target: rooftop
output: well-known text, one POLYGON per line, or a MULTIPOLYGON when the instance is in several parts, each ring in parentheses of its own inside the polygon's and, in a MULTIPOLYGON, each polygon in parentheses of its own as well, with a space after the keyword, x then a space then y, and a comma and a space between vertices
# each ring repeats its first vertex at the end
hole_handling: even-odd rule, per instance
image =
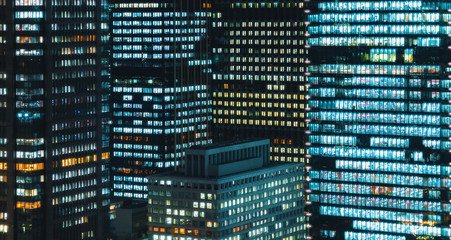
POLYGON ((238 140, 234 141, 230 141, 220 142, 212 144, 204 145, 197 145, 190 148, 190 149, 197 150, 208 150, 220 148, 233 146, 243 144, 260 141, 267 141, 267 139, 257 138, 248 138, 246 139, 238 140))

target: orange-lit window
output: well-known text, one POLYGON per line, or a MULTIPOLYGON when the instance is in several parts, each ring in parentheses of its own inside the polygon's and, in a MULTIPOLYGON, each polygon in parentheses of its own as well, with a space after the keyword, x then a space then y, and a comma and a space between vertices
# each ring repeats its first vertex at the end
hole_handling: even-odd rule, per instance
POLYGON ((106 153, 102 153, 102 160, 109 159, 110 157, 110 152, 104 152, 106 153))
POLYGON ((44 163, 29 164, 25 164, 20 163, 16 164, 16 170, 23 171, 34 171, 43 170, 44 168, 44 163))
POLYGON ((93 162, 97 161, 97 155, 88 155, 90 156, 86 156, 77 158, 72 158, 62 159, 60 162, 60 166, 63 167, 68 167, 73 166, 78 164, 82 164, 86 163, 93 162))
POLYGON ((40 208, 41 206, 41 202, 39 201, 35 201, 37 202, 17 202, 16 204, 16 208, 29 209, 33 209, 40 208))

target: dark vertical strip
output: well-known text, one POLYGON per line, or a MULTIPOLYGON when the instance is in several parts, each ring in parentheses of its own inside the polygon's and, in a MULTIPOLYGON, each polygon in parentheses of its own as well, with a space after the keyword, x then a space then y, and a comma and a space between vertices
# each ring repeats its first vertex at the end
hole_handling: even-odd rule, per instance
POLYGON ((14 55, 15 43, 13 27, 14 25, 14 1, 9 0, 6 1, 5 12, 0 14, 5 14, 6 23, 7 27, 6 36, 7 41, 6 46, 6 69, 7 77, 6 81, 7 95, 6 122, 7 146, 6 144, 7 154, 7 211, 8 217, 7 221, 8 227, 7 240, 14 240, 15 234, 15 160, 15 146, 16 142, 15 137, 15 87, 14 55))
MULTIPOLYGON (((54 163, 53 162, 52 151, 53 147, 52 140, 52 124, 53 120, 52 101, 53 97, 52 90, 52 70, 53 62, 52 49, 53 49, 51 24, 42 24, 45 28, 42 34, 44 37, 44 60, 45 64, 44 75, 44 95, 45 127, 45 157, 44 167, 45 183, 43 203, 41 207, 44 208, 44 213, 45 231, 42 233, 45 239, 54 239, 54 207, 52 203, 52 176, 54 163)), ((52 22, 54 18, 53 13, 53 0, 44 0, 45 5, 44 16, 46 22, 52 22)))

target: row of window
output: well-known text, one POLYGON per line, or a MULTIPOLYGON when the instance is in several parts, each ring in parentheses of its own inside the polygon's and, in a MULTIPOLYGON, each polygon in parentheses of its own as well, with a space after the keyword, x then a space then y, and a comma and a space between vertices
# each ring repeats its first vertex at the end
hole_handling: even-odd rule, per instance
POLYGON ((207 21, 203 20, 196 20, 186 21, 188 20, 174 21, 169 20, 163 21, 159 20, 158 22, 157 20, 151 21, 141 21, 136 20, 132 21, 113 21, 113 26, 129 26, 127 27, 136 26, 165 26, 205 26, 207 21))
POLYGON ((28 152, 20 151, 16 151, 16 158, 24 158, 28 159, 43 158, 45 156, 44 151, 45 150, 38 150, 40 151, 28 152))
POLYGON ((194 85, 190 86, 172 88, 152 88, 132 87, 113 87, 113 92, 117 92, 132 93, 130 92, 137 93, 173 93, 196 91, 205 90, 207 89, 207 85, 194 85))
MULTIPOLYGON (((161 154, 149 153, 148 152, 143 154, 144 153, 134 152, 126 152, 114 151, 113 154, 114 157, 118 157, 123 158, 121 157, 127 158, 132 157, 136 158, 155 159, 162 159, 162 155, 161 154)), ((159 163, 155 163, 156 168, 157 167, 163 167, 164 163, 162 162, 157 162, 159 163)), ((147 164, 150 166, 154 165, 155 164, 154 163, 150 162, 147 164)))
POLYGON ((375 159, 396 160, 401 161, 405 160, 405 151, 382 149, 370 149, 356 148, 334 147, 309 147, 309 153, 314 156, 336 157, 357 158, 375 159))
POLYGON ((316 143, 334 145, 344 145, 355 146, 357 143, 357 138, 354 136, 349 136, 331 135, 310 135, 308 140, 312 143, 316 143))
POLYGON ((44 40, 42 36, 37 37, 25 36, 17 36, 16 39, 16 43, 26 43, 24 44, 33 43, 43 43, 43 39, 44 40))
POLYGON ((87 192, 77 193, 77 194, 65 196, 60 197, 52 199, 53 200, 52 204, 55 205, 67 203, 71 203, 77 201, 81 201, 89 198, 93 198, 97 195, 96 191, 89 191, 87 192))
POLYGON ((142 199, 146 199, 148 198, 148 194, 139 193, 125 192, 118 191, 114 191, 113 194, 114 197, 122 197, 129 198, 142 199))
POLYGON ((451 33, 451 27, 446 26, 432 25, 325 25, 321 26, 310 26, 308 30, 310 34, 352 34, 383 35, 428 35, 447 34, 451 33))
MULTIPOLYGON (((160 104, 156 104, 148 105, 152 106, 152 109, 157 110, 161 110, 164 108, 165 110, 172 109, 182 109, 190 107, 199 106, 207 106, 212 103, 209 101, 197 101, 193 102, 187 102, 180 104, 180 103, 175 105, 173 104, 168 104, 164 105, 160 104)), ((129 103, 123 103, 122 105, 115 103, 114 105, 113 103, 113 108, 119 108, 130 109, 132 108, 137 109, 141 109, 143 108, 143 104, 133 103, 135 104, 129 103)), ((187 117, 186 113, 179 113, 177 114, 182 114, 187 117)), ((200 109, 197 109, 196 112, 200 112, 200 109)), ((194 112, 195 111, 191 110, 190 113, 194 112)))
POLYGON ((343 23, 358 22, 406 22, 440 22, 441 13, 389 13, 385 14, 381 13, 323 13, 321 14, 316 14, 308 16, 309 21, 312 22, 326 23, 327 22, 337 23, 339 22, 343 23))
POLYGON ((369 231, 374 231, 387 232, 407 234, 416 235, 424 235, 436 237, 451 237, 451 228, 423 225, 403 224, 399 223, 385 222, 366 221, 354 220, 353 222, 353 228, 355 229, 369 231))
MULTIPOLYGON (((406 78, 392 77, 371 77, 357 76, 349 78, 338 79, 334 77, 315 77, 311 76, 313 77, 308 77, 308 82, 315 85, 321 85, 325 84, 330 85, 356 86, 365 86, 386 87, 405 87, 407 83, 406 78)), ((421 80, 419 79, 419 80, 421 84, 421 80)), ((409 80, 412 81, 413 79, 409 80)))
POLYGON ((43 4, 43 0, 15 0, 15 6, 42 6, 43 4))
MULTIPOLYGON (((372 113, 348 112, 342 111, 338 112, 328 111, 320 111, 318 112, 311 112, 308 116, 313 120, 329 121, 346 122, 368 122, 381 123, 404 124, 433 125, 441 125, 440 121, 441 117, 437 115, 405 114, 381 113, 372 113)), ((446 124, 449 125, 449 119, 444 117, 442 120, 442 124, 446 124)))
POLYGON ((97 185, 97 180, 95 179, 86 179, 88 180, 83 180, 69 183, 65 183, 60 185, 54 185, 52 188, 52 193, 65 192, 63 191, 77 190, 81 188, 84 188, 97 185))
POLYGON ((44 18, 43 17, 43 12, 41 11, 16 11, 15 13, 15 17, 19 19, 29 18, 34 19, 44 18))
MULTIPOLYGON (((317 85, 354 86, 363 86, 386 87, 413 87, 418 88, 422 87, 433 88, 451 88, 451 80, 427 79, 408 79, 407 82, 405 78, 387 77, 374 77, 356 76, 354 77, 346 77, 341 79, 333 77, 308 77, 308 81, 312 84, 317 85)), ((443 94, 447 93, 440 93, 443 94)))
POLYGON ((392 135, 404 137, 405 136, 430 137, 437 137, 435 138, 444 137, 449 137, 449 133, 446 128, 442 130, 439 128, 428 127, 410 126, 397 126, 375 125, 362 125, 345 125, 344 128, 343 133, 361 134, 376 135, 392 135))
POLYGON ((361 110, 382 111, 406 111, 407 104, 403 102, 383 101, 374 101, 352 100, 337 100, 325 101, 311 100, 308 105, 313 108, 326 109, 330 109, 335 110, 333 109, 352 110, 361 110))
POLYGON ((175 59, 173 58, 180 59, 192 58, 196 55, 193 53, 175 53, 177 54, 170 53, 166 54, 158 53, 151 54, 143 53, 113 53, 113 58, 116 59, 175 59))
POLYGON ((67 181, 67 179, 88 175, 96 173, 96 168, 94 167, 90 167, 86 168, 82 168, 75 170, 61 172, 52 174, 52 180, 54 181, 63 180, 67 181))
POLYGON ((406 240, 406 237, 404 236, 395 235, 391 235, 375 233, 355 232, 346 231, 345 234, 345 240, 365 239, 366 240, 406 240))
POLYGON ((135 8, 139 9, 148 8, 165 8, 169 6, 169 3, 121 3, 119 4, 114 4, 114 8, 135 8))
MULTIPOLYGON (((114 149, 131 149, 144 150, 142 149, 149 151, 158 151, 159 147, 158 145, 148 145, 134 144, 130 144, 114 143, 113 146, 114 149)), ((179 144, 176 145, 179 146, 179 144)))
MULTIPOLYGON (((340 216, 354 218, 378 219, 382 220, 401 221, 420 223, 423 221, 424 215, 420 213, 398 212, 383 210, 374 210, 360 209, 347 207, 325 206, 320 206, 320 214, 330 216, 340 216)), ((356 239, 361 239, 360 237, 356 239)))
POLYGON ((352 184, 336 183, 324 182, 320 183, 316 182, 312 182, 309 186, 311 190, 326 192, 338 192, 350 194, 373 195, 384 195, 400 197, 409 198, 423 198, 423 189, 416 188, 396 187, 376 186, 372 185, 352 184))
POLYGON ((420 1, 361 1, 353 2, 355 1, 341 2, 323 2, 318 4, 319 9, 325 11, 376 11, 380 10, 389 11, 396 11, 405 10, 409 11, 416 10, 437 10, 441 9, 446 10, 451 8, 451 4, 443 2, 430 2, 420 1))
POLYGON ((142 191, 148 192, 148 188, 147 184, 143 185, 131 184, 122 184, 114 183, 113 186, 114 189, 125 190, 142 191))
POLYGON ((86 4, 88 6, 96 6, 96 1, 94 0, 53 0, 51 4, 53 5, 51 6, 81 6, 84 4, 86 4))
POLYGON ((179 29, 175 30, 171 29, 151 29, 141 28, 129 29, 123 28, 125 29, 113 29, 113 34, 147 34, 145 35, 152 34, 156 35, 161 34, 169 34, 171 35, 175 33, 176 34, 198 34, 205 33, 207 29, 203 28, 199 28, 179 29))
POLYGON ((152 42, 160 44, 163 42, 167 43, 180 42, 197 42, 201 40, 201 36, 187 36, 183 37, 163 37, 165 38, 159 37, 113 37, 113 42, 152 42))
POLYGON ((439 175, 448 175, 451 171, 451 167, 446 166, 432 165, 413 164, 407 163, 391 162, 369 161, 343 160, 336 160, 336 169, 346 169, 360 171, 365 171, 388 172, 393 172, 418 174, 439 175))
MULTIPOLYGON (((119 127, 114 127, 112 132, 121 133, 125 133, 146 134, 155 134, 160 135, 158 134, 163 134, 163 129, 155 128, 139 128, 123 127, 125 128, 119 127)), ((168 128, 164 129, 164 134, 183 133, 193 131, 195 131, 196 126, 190 126, 186 127, 168 128)), ((202 119, 202 120, 206 120, 206 117, 202 119)), ((199 117, 199 122, 201 121, 199 117)))
POLYGON ((113 180, 116 181, 134 182, 135 183, 149 183, 148 178, 144 177, 140 177, 124 176, 120 176, 114 175, 113 180))
MULTIPOLYGON (((135 18, 140 17, 163 17, 164 14, 164 17, 188 17, 189 12, 177 12, 179 11, 173 12, 174 11, 168 12, 124 12, 120 11, 122 12, 113 12, 113 17, 125 17, 123 18, 131 17, 135 18)), ((206 17, 208 13, 204 12, 195 12, 194 11, 193 16, 198 17, 206 17)))
POLYGON ((357 65, 353 64, 323 64, 319 66, 309 66, 308 70, 313 73, 334 74, 356 74, 387 75, 437 75, 441 72, 441 67, 436 65, 365 65, 361 64, 357 65))
MULTIPOLYGON (((391 148, 394 147, 399 148, 403 148, 407 149, 409 146, 409 139, 392 138, 382 137, 371 137, 370 140, 370 146, 373 147, 387 147, 391 148)), ((426 141, 432 141, 430 140, 423 140, 426 141)))
MULTIPOLYGON (((311 87, 308 92, 310 96, 315 97, 329 97, 333 98, 337 97, 356 98, 362 98, 385 99, 406 99, 406 90, 392 89, 355 89, 357 88, 351 89, 346 89, 326 88, 322 88, 316 89, 311 87)), ((440 98, 439 94, 436 98, 440 98)))
MULTIPOLYGON (((224 81, 233 80, 238 80, 236 81, 242 80, 247 81, 245 80, 256 81, 286 81, 303 82, 304 80, 304 76, 294 75, 285 75, 277 74, 273 75, 265 74, 247 74, 231 73, 229 74, 213 74, 213 79, 216 80, 226 80, 224 81)), ((304 86, 300 86, 300 88, 302 87, 304 86)))
POLYGON ((375 207, 397 209, 413 210, 422 211, 443 212, 447 212, 451 209, 450 205, 446 203, 427 201, 404 199, 388 198, 376 197, 354 196, 334 194, 310 194, 310 200, 314 202, 322 203, 327 204, 335 204, 352 206, 371 207, 375 207))
MULTIPOLYGON (((345 136, 323 135, 310 135, 308 140, 312 143, 326 144, 333 145, 343 145, 356 146, 357 142, 357 138, 354 136, 345 136)), ((399 148, 409 148, 409 139, 392 138, 382 137, 371 137, 370 142, 370 147, 399 148)), ((440 140, 434 140, 428 139, 423 141, 423 145, 430 148, 435 149, 440 149, 441 143, 440 145, 440 140)))
MULTIPOLYGON (((359 172, 345 172, 323 171, 310 171, 309 176, 313 179, 327 180, 345 182, 367 183, 376 184, 389 184, 407 186, 413 186, 432 187, 436 188, 445 187, 451 187, 451 180, 446 180, 444 184, 442 179, 438 177, 423 177, 416 175, 405 175, 405 173, 412 173, 416 174, 414 170, 408 169, 404 169, 403 174, 388 174, 369 172, 362 172, 358 169, 354 169, 359 172)), ((380 165, 389 164, 379 162, 380 165)), ((425 173, 420 174, 427 174, 427 172, 423 172, 425 173)))
POLYGON ((43 49, 16 49, 16 56, 43 56, 43 49))
POLYGON ((405 37, 314 37, 308 39, 308 44, 315 46, 382 46, 397 47, 401 47, 405 45, 405 37))
POLYGON ((337 109, 348 110, 359 110, 382 111, 395 111, 402 112, 406 111, 417 112, 432 113, 449 112, 449 105, 442 105, 439 103, 412 103, 398 102, 390 101, 392 102, 382 101, 375 101, 353 100, 334 100, 328 101, 311 100, 309 103, 310 107, 314 108, 323 109, 329 109, 333 110, 337 109))

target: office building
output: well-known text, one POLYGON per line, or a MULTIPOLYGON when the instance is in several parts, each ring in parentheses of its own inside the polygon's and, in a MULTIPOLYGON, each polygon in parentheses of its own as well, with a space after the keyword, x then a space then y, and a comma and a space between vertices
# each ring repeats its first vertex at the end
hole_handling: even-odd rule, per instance
POLYGON ((107 68, 108 61, 105 57, 108 39, 107 2, 102 0, 55 0, 51 1, 35 0, 21 0, 11 1, 1 0, 0 5, 0 195, 0 239, 103 239, 109 201, 108 151, 108 100, 109 88, 107 68))
POLYGON ((125 199, 124 201, 116 202, 111 204, 110 213, 113 218, 115 218, 110 221, 111 225, 111 233, 113 240, 148 240, 147 235, 147 201, 139 199, 125 199))
POLYGON ((271 138, 271 160, 293 162, 304 162, 304 143, 305 121, 304 110, 306 106, 306 98, 304 69, 307 50, 305 48, 304 1, 242 1, 218 0, 211 3, 212 17, 209 32, 213 65, 212 80, 213 111, 214 121, 212 133, 215 141, 233 140, 254 137, 271 138))
POLYGON ((207 87, 209 66, 206 30, 208 17, 202 1, 185 0, 181 1, 124 1, 114 0, 112 4, 111 22, 112 60, 113 107, 112 160, 113 196, 117 198, 128 198, 147 199, 147 176, 159 172, 181 166, 185 148, 199 144, 206 144, 210 142, 207 123, 211 118, 211 110, 207 87))
POLYGON ((308 27, 310 53, 308 70, 309 94, 309 143, 310 165, 308 202, 311 228, 310 237, 314 239, 378 239, 382 240, 435 239, 449 239, 451 235, 450 203, 451 171, 450 162, 451 138, 451 81, 450 2, 438 0, 428 1, 368 1, 359 2, 349 1, 312 1, 309 6, 308 27))
POLYGON ((303 187, 303 176, 304 172, 302 163, 275 163, 269 161, 269 140, 248 140, 239 142, 209 145, 188 149, 183 172, 155 175, 149 176, 149 209, 148 213, 149 225, 148 233, 151 240, 225 239, 305 239, 305 229, 303 187))

